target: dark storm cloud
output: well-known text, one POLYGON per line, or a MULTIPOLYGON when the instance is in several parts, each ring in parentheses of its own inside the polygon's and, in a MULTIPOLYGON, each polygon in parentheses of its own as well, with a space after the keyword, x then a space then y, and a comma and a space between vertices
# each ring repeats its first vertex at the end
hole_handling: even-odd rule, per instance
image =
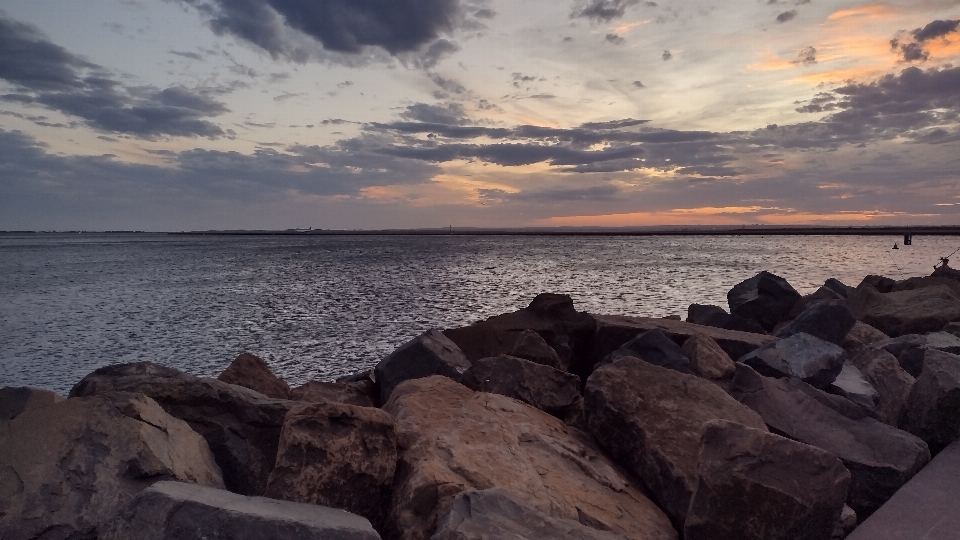
POLYGON ((776 23, 784 23, 789 21, 793 19, 797 16, 798 12, 795 10, 791 10, 779 14, 776 18, 776 23))
POLYGON ((937 38, 941 38, 951 33, 956 32, 960 24, 960 20, 936 20, 921 28, 916 29, 911 33, 916 41, 921 42, 937 38))
POLYGON ((608 22, 612 20, 623 16, 627 8, 639 4, 639 0, 591 0, 587 2, 579 2, 573 9, 569 18, 585 18, 600 22, 608 22))
POLYGON ((914 41, 905 41, 900 38, 907 32, 903 31, 898 32, 898 36, 890 40, 891 50, 897 51, 901 54, 903 62, 924 62, 930 58, 930 53, 923 48, 923 44, 928 41, 939 38, 945 39, 947 35, 958 31, 960 20, 935 20, 923 27, 914 29, 910 34, 914 41))
POLYGON ((419 69, 427 70, 436 66, 440 61, 456 52, 460 49, 459 45, 445 39, 438 39, 428 47, 424 53, 414 59, 413 65, 419 69))
POLYGON ((224 105, 201 92, 181 87, 162 89, 151 87, 129 87, 113 79, 113 75, 102 68, 79 57, 52 43, 34 27, 8 19, 0 12, 0 78, 16 86, 16 93, 4 95, 0 99, 25 105, 38 105, 83 119, 86 124, 94 129, 123 133, 149 139, 160 135, 217 137, 225 134, 219 127, 205 119, 228 111, 224 105))
POLYGON ((615 129, 619 129, 641 125, 648 123, 650 120, 622 119, 624 120, 619 120, 603 122, 592 122, 584 123, 580 125, 581 128, 594 130, 615 129))

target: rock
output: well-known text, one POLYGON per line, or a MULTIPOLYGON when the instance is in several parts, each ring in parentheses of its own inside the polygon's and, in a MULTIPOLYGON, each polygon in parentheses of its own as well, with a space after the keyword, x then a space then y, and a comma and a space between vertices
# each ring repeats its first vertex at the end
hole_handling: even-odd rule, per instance
POLYGON ((846 360, 843 365, 842 369, 836 380, 824 389, 828 392, 843 397, 863 407, 871 413, 876 414, 878 410, 880 396, 878 392, 855 365, 846 360))
POLYGON ((339 377, 335 379, 335 382, 340 383, 359 382, 368 381, 375 384, 376 383, 373 369, 359 372, 344 376, 339 377))
POLYGON ((877 407, 877 413, 880 420, 889 425, 897 427, 900 413, 915 379, 903 370, 893 355, 881 349, 865 348, 850 359, 851 363, 856 366, 879 395, 879 401, 877 407))
POLYGON ((960 479, 960 443, 955 442, 941 452, 922 470, 908 482, 871 516, 860 524, 846 539, 850 540, 898 540, 913 539, 936 540, 955 540, 960 529, 960 479))
POLYGON ((891 292, 883 294, 869 287, 858 287, 857 291, 847 300, 847 306, 856 318, 876 328, 890 336, 895 337, 907 334, 937 331, 944 327, 948 322, 960 320, 960 297, 945 286, 936 286, 891 292))
POLYGON ((874 347, 881 348, 895 355, 905 371, 914 377, 918 377, 922 371, 926 352, 930 350, 937 350, 954 354, 960 354, 960 338, 946 332, 934 332, 923 335, 917 334, 909 334, 874 343, 874 347))
POLYGON ((858 522, 856 513, 853 509, 846 505, 844 505, 839 519, 835 526, 830 538, 833 540, 841 540, 847 537, 854 528, 856 528, 858 522))
POLYGON ((927 276, 925 277, 915 277, 900 281, 895 282, 890 292, 902 291, 933 287, 945 287, 951 289, 955 295, 960 296, 960 281, 940 276, 927 276))
POLYGON ((901 413, 900 427, 926 441, 934 456, 945 447, 960 438, 960 356, 930 349, 926 354, 924 360, 924 369, 911 389, 901 413))
POLYGON ((838 293, 827 287, 821 285, 815 292, 802 296, 800 300, 795 303, 788 314, 784 317, 784 321, 777 325, 776 330, 782 325, 797 317, 807 309, 819 303, 841 301, 845 298, 838 293))
POLYGON ((290 389, 287 383, 275 376, 264 361, 251 353, 246 352, 239 355, 216 379, 223 382, 240 386, 256 391, 268 397, 279 399, 290 399, 290 389))
POLYGON ((735 370, 735 364, 728 354, 712 339, 706 336, 696 334, 685 340, 681 351, 689 360, 690 368, 694 374, 706 379, 721 379, 731 376, 735 370))
POLYGON ((625 358, 613 363, 601 366, 588 378, 584 397, 587 423, 591 432, 614 459, 641 479, 654 500, 671 518, 681 528, 696 484, 699 441, 708 421, 720 419, 736 422, 765 431, 764 423, 758 415, 733 399, 717 386, 697 377, 658 367, 638 359, 625 358))
POLYGON ((545 413, 516 400, 500 395, 473 391, 446 378, 435 376, 408 381, 398 386, 383 409, 394 415, 400 456, 396 475, 387 536, 403 540, 428 538, 435 530, 439 518, 445 514, 458 494, 465 491, 497 487, 507 491, 516 502, 531 506, 554 518, 575 520, 592 528, 607 530, 633 539, 675 539, 677 535, 666 516, 633 485, 627 477, 596 448, 588 436, 545 413))
POLYGON ((579 389, 581 382, 579 377, 550 367, 507 355, 477 360, 464 374, 462 383, 473 390, 503 395, 517 399, 561 419, 568 418, 582 408, 582 400, 579 389))
POLYGON ((660 329, 679 346, 696 333, 711 338, 732 358, 738 358, 763 345, 776 341, 777 338, 767 335, 730 330, 666 319, 622 316, 596 315, 596 331, 591 341, 590 350, 591 367, 624 344, 640 334, 655 329, 660 329))
POLYGON ((109 522, 103 525, 99 540, 163 540, 210 539, 251 540, 293 538, 300 540, 380 540, 379 536, 366 519, 344 511, 321 506, 239 495, 222 490, 174 482, 159 482, 142 492, 128 504, 109 522))
POLYGON ((625 357, 639 358, 654 365, 687 374, 692 374, 689 364, 689 359, 682 353, 681 348, 665 334, 661 329, 655 328, 639 335, 627 342, 604 358, 601 364, 613 362, 625 357))
POLYGON ((889 339, 889 336, 872 327, 860 321, 856 321, 854 325, 848 332, 844 339, 840 344, 847 354, 848 358, 854 356, 864 348, 878 341, 889 339))
POLYGON ((338 382, 334 383, 319 381, 310 381, 290 391, 290 400, 309 402, 320 402, 333 401, 350 405, 366 407, 377 407, 377 387, 370 379, 348 382, 338 382))
POLYGON ((25 411, 50 405, 64 401, 64 398, 51 391, 25 387, 5 387, 0 389, 0 421, 12 419, 25 411))
POLYGON ((960 337, 960 322, 951 322, 944 327, 942 331, 949 333, 955 336, 960 337))
POLYGON ((389 506, 391 489, 398 457, 392 417, 380 409, 330 402, 299 405, 291 409, 286 416, 281 434, 275 467, 270 475, 266 492, 267 497, 342 509, 366 518, 378 529, 382 526, 386 510, 389 506))
POLYGON ((571 519, 555 518, 529 505, 516 501, 509 492, 498 488, 462 492, 455 497, 446 514, 440 518, 436 532, 430 540, 503 540, 507 539, 554 540, 627 540, 623 536, 589 527, 571 519))
POLYGON ((709 305, 691 304, 688 309, 687 322, 695 324, 760 334, 765 334, 766 332, 759 324, 751 320, 736 316, 730 315, 726 310, 719 306, 709 305))
POLYGON ((711 421, 705 427, 700 446, 696 488, 687 515, 684 528, 684 540, 710 540, 724 538, 743 540, 764 540, 778 538, 822 540, 831 534, 841 515, 850 482, 850 475, 839 459, 827 452, 768 432, 725 421, 711 421))
POLYGON ((510 352, 510 356, 521 358, 559 370, 564 370, 564 365, 557 353, 538 333, 532 330, 524 330, 518 337, 516 342, 510 352))
POLYGON ((86 398, 72 399, 41 407, 28 409, 12 420, 0 421, 0 538, 7 540, 96 538, 96 526, 147 486, 160 480, 174 479, 218 487, 223 486, 220 472, 205 441, 185 423, 168 415, 151 399, 141 394, 115 392, 86 398))
POLYGON ((741 357, 738 361, 752 367, 764 376, 775 377, 796 377, 818 388, 824 388, 832 383, 840 373, 847 355, 840 347, 804 333, 800 333, 763 346, 741 357))
MULTIPOLYGON (((880 293, 887 293, 891 291, 896 282, 895 280, 884 276, 874 275, 867 275, 855 289, 859 289, 863 286, 868 286, 880 293)), ((852 293, 848 295, 848 298, 854 294, 852 293)))
POLYGON ((786 338, 801 333, 805 333, 839 346, 856 321, 851 313, 842 303, 835 301, 824 301, 812 304, 793 320, 775 334, 779 338, 786 338))
POLYGON ((222 472, 226 488, 237 493, 262 495, 266 488, 268 477, 275 463, 278 442, 285 415, 297 402, 270 398, 252 390, 208 378, 201 379, 173 369, 145 362, 108 366, 98 369, 77 383, 70 392, 70 398, 94 395, 112 391, 140 392, 152 398, 170 415, 185 421, 206 440, 222 472))
POLYGON ((935 267, 934 271, 931 275, 931 277, 951 279, 954 280, 960 280, 960 270, 952 268, 948 266, 947 259, 943 263, 935 267))
POLYGON ((829 278, 824 283, 823 287, 827 288, 836 293, 843 298, 847 298, 854 292, 855 288, 847 285, 834 278, 829 278))
POLYGON ((774 379, 763 377, 745 365, 739 365, 731 386, 731 394, 760 415, 771 431, 803 443, 817 447, 838 456, 853 476, 847 502, 861 518, 869 515, 884 502, 929 461, 930 455, 926 444, 916 437, 868 417, 856 419, 845 416, 809 394, 819 391, 796 379, 774 379))
POLYGON ((755 321, 768 332, 784 319, 796 302, 801 299, 801 295, 784 279, 766 271, 762 271, 755 276, 736 285, 727 293, 727 297, 731 314, 755 321))
POLYGON ((385 404, 396 385, 406 380, 436 375, 442 375, 459 382, 463 373, 471 366, 471 361, 466 358, 460 348, 439 330, 433 329, 407 342, 378 363, 375 369, 375 376, 380 388, 380 402, 385 404))

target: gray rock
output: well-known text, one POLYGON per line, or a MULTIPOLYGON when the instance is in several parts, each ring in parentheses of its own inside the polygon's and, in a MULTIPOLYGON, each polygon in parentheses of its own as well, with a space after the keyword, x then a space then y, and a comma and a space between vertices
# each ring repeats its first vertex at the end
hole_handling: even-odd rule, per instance
POLYGON ((462 492, 455 497, 448 511, 439 519, 437 530, 430 540, 523 540, 626 540, 626 537, 607 531, 592 528, 572 519, 555 518, 533 507, 516 501, 508 491, 498 488, 462 492))
POLYGON ((321 506, 239 495, 222 490, 175 482, 159 482, 142 492, 119 511, 115 517, 101 527, 100 540, 166 540, 211 539, 250 540, 293 538, 300 540, 380 540, 379 536, 366 519, 344 511, 321 506))
POLYGON ((760 334, 765 334, 766 332, 759 324, 754 321, 737 316, 731 315, 724 309, 720 306, 710 305, 691 304, 688 308, 688 312, 686 321, 695 324, 720 328, 760 334))
POLYGON ((602 364, 614 362, 622 358, 630 357, 639 358, 651 364, 687 374, 692 374, 689 363, 689 359, 683 354, 681 348, 660 329, 654 329, 643 333, 627 342, 607 356, 601 363, 602 364))
POLYGON ((801 333, 805 333, 834 344, 839 345, 843 342, 845 336, 854 325, 856 321, 851 313, 842 303, 835 301, 825 301, 810 305, 803 312, 781 329, 775 333, 776 337, 785 338, 801 333))
POLYGON ((61 402, 65 399, 52 391, 25 387, 5 387, 0 389, 0 421, 5 420, 10 420, 27 410, 46 406, 61 402))
POLYGON ((580 393, 580 377, 527 360, 506 355, 478 360, 464 373, 462 383, 473 390, 504 395, 520 400, 561 419, 566 419, 582 408, 582 399, 580 393))
POLYGON ((879 401, 877 409, 878 418, 885 423, 897 427, 899 420, 900 412, 915 381, 913 377, 903 370, 895 356, 881 349, 866 347, 851 358, 850 362, 856 366, 877 392, 879 396, 879 401))
POLYGON ((380 403, 386 403, 394 388, 403 381, 437 375, 445 376, 459 382, 463 374, 471 364, 459 347, 439 330, 433 329, 407 342, 378 363, 375 369, 375 376, 380 389, 380 403))
POLYGON ((521 358, 540 364, 551 367, 558 370, 564 370, 564 364, 555 350, 536 332, 532 330, 524 330, 518 337, 516 342, 508 355, 521 358))
POLYGON ((918 334, 941 330, 947 323, 960 320, 960 294, 944 284, 908 290, 900 290, 881 294, 871 287, 858 287, 857 291, 847 300, 847 306, 857 319, 866 323, 893 337, 909 334, 918 334))
POLYGON ((918 377, 923 370, 924 358, 928 350, 937 350, 954 354, 960 354, 960 337, 943 331, 924 334, 911 334, 876 342, 872 346, 876 348, 881 348, 896 356, 901 366, 906 371, 914 377, 918 377))
POLYGON ((960 322, 951 322, 946 325, 941 331, 946 332, 958 337, 960 337, 960 322))
POLYGON ((829 385, 825 390, 830 393, 841 396, 863 407, 872 414, 877 413, 880 399, 879 393, 855 365, 847 361, 834 382, 829 385))
POLYGON ((845 351, 838 346, 804 333, 799 333, 784 339, 779 340, 759 348, 741 357, 738 361, 752 367, 764 376, 775 377, 796 377, 818 388, 824 388, 833 382, 840 373, 847 358, 845 351))
POLYGON ((831 540, 841 540, 847 537, 850 533, 857 525, 858 522, 856 512, 847 505, 844 505, 842 512, 831 536, 831 540))
POLYGON ((784 279, 766 271, 761 271, 757 275, 734 286, 727 294, 730 313, 756 322, 767 331, 772 331, 775 326, 782 321, 791 310, 796 302, 801 299, 801 295, 784 279))
POLYGON ((834 278, 830 278, 825 281, 823 286, 831 290, 844 298, 848 298, 856 288, 849 286, 834 278))
POLYGON ((960 438, 960 356, 934 350, 926 352, 923 371, 917 379, 910 392, 901 414, 900 427, 926 441, 934 455, 948 445, 960 438))

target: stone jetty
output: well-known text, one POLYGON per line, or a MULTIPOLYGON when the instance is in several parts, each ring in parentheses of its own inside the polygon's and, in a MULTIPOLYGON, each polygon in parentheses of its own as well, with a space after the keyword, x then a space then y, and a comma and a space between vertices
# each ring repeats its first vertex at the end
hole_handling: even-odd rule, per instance
POLYGON ((0 388, 0 537, 4 540, 131 540, 303 538, 357 540, 575 540, 801 540, 955 538, 960 499, 960 275, 941 273, 900 281, 869 275, 856 288, 833 279, 804 297, 783 278, 764 271, 731 287, 727 306, 691 305, 684 320, 581 312, 567 295, 543 293, 526 307, 460 328, 430 330, 402 345, 368 371, 329 381, 310 381, 293 389, 253 353, 243 352, 216 378, 196 377, 152 361, 103 366, 77 382, 67 397, 32 388, 0 388))

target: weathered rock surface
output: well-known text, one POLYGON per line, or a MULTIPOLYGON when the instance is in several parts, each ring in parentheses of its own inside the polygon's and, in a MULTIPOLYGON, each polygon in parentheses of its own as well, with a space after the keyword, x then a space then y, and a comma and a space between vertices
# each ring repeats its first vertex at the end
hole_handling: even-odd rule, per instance
POLYGON ((831 536, 831 540, 841 540, 847 537, 850 533, 857 525, 857 516, 855 511, 847 505, 844 505, 842 512, 831 536))
POLYGON ((854 356, 864 348, 876 342, 889 339, 887 335, 869 325, 860 321, 856 321, 854 325, 847 333, 840 345, 846 352, 849 358, 854 356))
POLYGON ((97 525, 155 481, 173 479, 219 487, 224 486, 219 470, 205 441, 184 422, 168 415, 151 399, 141 394, 117 392, 66 401, 26 410, 12 420, 0 422, 0 538, 6 540, 95 538, 97 525))
POLYGON ((291 400, 315 403, 331 401, 352 405, 366 407, 376 407, 378 396, 375 384, 368 379, 351 382, 337 382, 333 383, 321 381, 310 381, 291 390, 290 395, 291 400))
POLYGON ((590 350, 590 358, 594 365, 627 342, 642 333, 658 328, 679 345, 695 334, 699 334, 711 338, 732 358, 736 359, 759 347, 778 340, 772 336, 731 330, 666 319, 607 315, 596 315, 596 331, 591 341, 590 350))
POLYGON ((226 488, 240 494, 262 495, 266 488, 268 477, 274 466, 280 433, 285 415, 297 402, 270 398, 249 389, 212 379, 201 379, 173 369, 146 362, 113 365, 98 369, 80 381, 70 392, 70 397, 83 397, 113 391, 125 391, 142 393, 154 399, 168 414, 185 421, 206 440, 222 472, 226 488))
POLYGON ((686 322, 701 325, 760 334, 765 334, 766 332, 759 324, 754 321, 740 317, 731 315, 723 308, 719 306, 711 305, 691 304, 688 308, 688 312, 686 322))
POLYGON ((389 504, 392 484, 398 457, 392 417, 380 409, 329 402, 296 406, 288 412, 283 426, 275 466, 269 478, 266 496, 273 498, 337 508, 357 514, 367 519, 377 528, 381 527, 389 504))
POLYGON ((508 539, 553 540, 627 540, 623 536, 589 527, 571 519, 555 518, 529 505, 516 501, 509 492, 498 488, 462 492, 455 497, 448 511, 440 520, 436 531, 431 540, 504 540, 508 539))
POLYGON ((707 379, 721 379, 731 376, 735 370, 735 363, 725 351, 712 339, 706 336, 696 334, 687 339, 680 350, 689 360, 690 368, 694 374, 707 379))
POLYGON ((279 399, 290 399, 290 389, 287 383, 274 375, 267 365, 265 361, 253 354, 244 351, 216 378, 220 381, 244 387, 258 392, 268 397, 279 399))
POLYGON ((856 322, 850 311, 842 303, 835 301, 825 301, 812 304, 784 327, 775 333, 776 337, 785 338, 801 333, 805 333, 839 346, 856 322))
MULTIPOLYGON (((861 288, 861 286, 868 286, 880 293, 886 293, 891 292, 892 288, 897 282, 890 278, 884 276, 874 275, 867 275, 856 288, 855 290, 861 288)), ((852 292, 848 297, 854 296, 852 292)))
POLYGON ((797 317, 807 309, 818 303, 843 300, 845 298, 832 289, 825 286, 820 286, 815 292, 802 296, 800 300, 796 302, 784 319, 785 323, 797 317))
POLYGON ((726 421, 712 421, 706 425, 701 441, 697 475, 697 484, 684 525, 684 540, 736 539, 741 540, 796 539, 822 540, 829 537, 840 517, 850 482, 850 474, 838 458, 823 450, 763 431, 726 421))
POLYGON ((847 300, 847 305, 855 317, 892 337, 904 335, 938 331, 944 327, 948 322, 960 320, 960 297, 947 286, 934 286, 886 293, 879 293, 871 287, 858 287, 857 291, 847 300))
POLYGON ((65 399, 54 392, 46 390, 24 387, 5 387, 0 389, 0 421, 13 419, 24 411, 42 407, 61 402, 65 399))
POLYGON ((166 540, 211 539, 250 540, 293 538, 300 540, 381 540, 379 536, 366 519, 344 511, 320 506, 256 497, 247 497, 222 490, 175 482, 159 482, 142 492, 128 504, 108 523, 103 526, 99 540, 166 540))
POLYGON ((782 321, 791 310, 796 302, 801 299, 801 295, 784 279, 766 271, 761 271, 757 275, 742 282, 733 287, 727 294, 730 313, 756 322, 767 331, 772 331, 775 326, 782 321))
POLYGON ((587 423, 591 432, 614 459, 641 479, 656 502, 671 518, 681 528, 696 484, 699 442, 708 421, 720 419, 736 422, 765 431, 764 423, 758 415, 733 399, 717 386, 697 377, 658 367, 638 359, 626 358, 599 367, 587 381, 584 399, 587 423))
POLYGON ((817 390, 796 379, 774 379, 763 377, 744 365, 739 365, 731 386, 731 394, 758 413, 773 432, 822 449, 840 458, 853 476, 847 502, 862 518, 873 512, 930 460, 930 455, 926 444, 916 437, 868 417, 855 419, 844 415, 809 394, 817 390))
POLYGON ((475 391, 486 392, 508 396, 524 402, 561 419, 568 418, 582 407, 582 400, 579 389, 581 382, 579 377, 550 367, 507 355, 477 360, 464 374, 462 383, 475 391))
POLYGON ((901 414, 900 427, 926 441, 934 455, 948 445, 960 438, 960 356, 930 349, 925 355, 923 371, 911 389, 901 414))
POLYGON ((841 371, 846 360, 846 353, 838 346, 804 333, 800 333, 763 346, 741 357, 738 361, 752 367, 764 376, 773 377, 796 377, 818 388, 824 388, 834 382, 841 371))
POLYGON ((960 338, 949 333, 940 331, 923 334, 909 334, 877 342, 871 346, 881 348, 896 356, 902 368, 914 377, 918 377, 922 371, 926 352, 930 350, 937 350, 954 354, 960 354, 960 338))
POLYGON ((427 377, 433 375, 442 375, 459 382, 463 374, 471 366, 471 361, 466 358, 458 346, 439 330, 433 329, 407 342, 378 363, 375 369, 375 376, 380 389, 380 403, 385 403, 396 386, 406 380, 427 377))
POLYGON ((844 298, 848 298, 855 291, 854 287, 849 286, 834 278, 829 278, 824 283, 823 287, 827 288, 844 298))
POLYGON ((560 370, 564 370, 564 364, 555 350, 536 332, 532 330, 524 330, 519 336, 509 355, 521 358, 560 370))
POLYGON ((828 392, 843 397, 863 407, 872 414, 877 414, 880 398, 879 393, 856 366, 850 362, 846 361, 836 380, 824 389, 828 392))
POLYGON ((941 452, 930 463, 899 490, 879 509, 848 536, 847 540, 903 540, 910 539, 939 540, 955 540, 960 529, 960 479, 960 442, 955 442, 941 452))
POLYGON ((457 494, 470 490, 498 487, 508 491, 515 501, 529 505, 555 518, 571 519, 594 528, 608 530, 633 539, 675 539, 677 535, 664 513, 632 486, 626 476, 595 447, 588 436, 539 410, 505 396, 473 391, 444 377, 430 377, 406 382, 398 386, 383 409, 394 415, 400 455, 395 481, 388 532, 391 537, 408 540, 428 538, 435 530, 439 517, 446 513, 457 494))
POLYGON ((952 322, 943 327, 943 331, 952 334, 952 335, 960 337, 960 322, 952 322))
POLYGON ((850 359, 851 363, 856 366, 879 395, 877 410, 878 417, 883 422, 894 427, 898 425, 900 412, 915 381, 913 377, 903 370, 893 355, 881 349, 865 348, 850 359))
POLYGON ((605 364, 629 357, 638 358, 657 366, 675 370, 681 373, 692 374, 689 363, 689 359, 683 354, 680 346, 672 340, 660 329, 652 329, 637 336, 624 344, 604 358, 601 364, 605 364))

